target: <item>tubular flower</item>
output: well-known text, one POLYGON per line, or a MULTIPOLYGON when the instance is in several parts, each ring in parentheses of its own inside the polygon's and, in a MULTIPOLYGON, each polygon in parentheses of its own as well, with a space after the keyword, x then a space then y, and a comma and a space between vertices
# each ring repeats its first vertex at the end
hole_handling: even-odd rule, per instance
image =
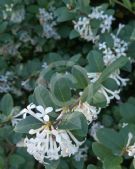
POLYGON ((84 147, 79 148, 78 152, 75 154, 74 158, 76 161, 80 161, 82 159, 87 160, 87 157, 88 147, 86 146, 84 147))
POLYGON ((98 119, 97 118, 98 113, 99 114, 101 109, 99 108, 97 108, 88 104, 87 102, 82 103, 80 102, 74 109, 74 111, 78 111, 84 114, 84 115, 89 122, 90 123, 94 120, 98 119))
POLYGON ((33 137, 29 139, 27 138, 26 137, 24 141, 27 148, 27 152, 32 155, 33 155, 35 159, 39 161, 40 163, 44 163, 45 158, 51 160, 57 160, 61 157, 65 157, 69 156, 69 157, 77 152, 80 145, 84 143, 83 142, 79 142, 73 135, 70 131, 56 129, 51 125, 50 127, 46 126, 42 126, 41 128, 34 130, 35 129, 31 129, 29 132, 30 135, 33 135, 33 137))
POLYGON ((97 131, 102 128, 104 128, 103 124, 102 126, 98 121, 97 123, 93 123, 91 128, 90 131, 90 135, 95 139, 93 140, 98 141, 97 135, 97 131))
POLYGON ((92 33, 92 29, 90 25, 90 19, 87 17, 80 17, 78 21, 76 23, 74 20, 74 29, 80 34, 81 38, 85 39, 85 40, 94 42, 97 38, 98 40, 98 36, 95 36, 93 32, 92 33))
POLYGON ((41 26, 42 24, 43 32, 43 37, 44 35, 47 39, 49 38, 60 39, 60 37, 56 31, 55 29, 56 23, 53 16, 53 13, 49 12, 48 12, 43 8, 39 8, 39 19, 41 26))
POLYGON ((122 78, 120 75, 120 71, 118 68, 118 70, 114 72, 114 73, 110 75, 110 78, 114 79, 116 82, 118 86, 126 86, 128 81, 130 80, 127 78, 122 78))
MULTIPOLYGON (((105 96, 107 103, 108 104, 109 104, 111 100, 115 98, 115 99, 119 100, 120 99, 119 92, 120 94, 120 90, 117 90, 113 91, 107 88, 103 85, 101 85, 101 86, 98 91, 98 92, 103 94, 105 96)), ((90 82, 94 83, 95 82, 98 80, 101 74, 102 73, 96 72, 92 73, 87 73, 88 77, 90 80, 90 82)))
POLYGON ((131 156, 135 158, 135 142, 134 144, 130 146, 130 144, 133 138, 133 134, 131 133, 129 133, 128 136, 128 140, 126 146, 126 152, 127 152, 129 156, 131 156))
MULTIPOLYGON (((27 147, 27 152, 32 155, 33 155, 35 159, 39 161, 41 163, 45 164, 45 159, 53 160, 57 160, 61 157, 65 157, 69 156, 69 157, 77 152, 80 145, 81 145, 85 142, 83 141, 81 142, 76 139, 72 133, 68 130, 62 130, 55 127, 54 129, 54 127, 50 121, 49 115, 48 114, 53 111, 52 107, 43 108, 41 105, 37 106, 35 104, 31 104, 27 106, 27 109, 22 110, 16 117, 15 115, 15 119, 21 116, 22 116, 22 119, 29 115, 30 116, 32 116, 44 124, 39 128, 35 129, 30 129, 29 132, 30 137, 28 138, 27 136, 24 140, 24 144, 20 144, 26 147, 27 147)), ((18 122, 22 120, 21 119, 20 117, 18 122)), ((17 145, 21 146, 20 145, 19 142, 17 145)))
POLYGON ((128 49, 128 43, 118 37, 121 30, 124 26, 120 24, 118 29, 116 35, 112 33, 111 35, 113 42, 113 46, 112 48, 108 47, 107 43, 105 42, 99 43, 99 51, 100 49, 103 53, 103 59, 104 63, 106 66, 109 65, 116 60, 122 56, 126 56, 126 52, 128 49))
POLYGON ((75 21, 73 22, 74 24, 74 29, 80 34, 81 38, 82 38, 88 41, 92 41, 93 43, 97 40, 99 39, 99 35, 97 33, 92 27, 92 20, 95 19, 100 21, 101 22, 99 26, 100 32, 103 33, 110 30, 112 23, 112 22, 114 19, 113 17, 106 14, 104 12, 101 8, 100 6, 98 7, 93 7, 91 13, 87 16, 81 17, 77 20, 79 21, 75 21))
POLYGON ((21 111, 20 113, 15 116, 14 115, 14 119, 20 118, 21 115, 23 120, 24 119, 25 119, 27 115, 30 115, 42 122, 47 122, 49 121, 49 117, 48 113, 49 113, 53 111, 53 108, 51 107, 47 107, 44 109, 41 105, 37 106, 35 104, 31 103, 31 104, 27 106, 27 110, 26 108, 21 111))

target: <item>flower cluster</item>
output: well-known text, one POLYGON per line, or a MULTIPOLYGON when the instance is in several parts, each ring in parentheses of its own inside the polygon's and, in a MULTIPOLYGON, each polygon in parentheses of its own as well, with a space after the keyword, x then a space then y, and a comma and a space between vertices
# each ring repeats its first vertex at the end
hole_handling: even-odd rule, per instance
POLYGON ((42 126, 40 128, 36 129, 30 129, 29 132, 30 138, 26 137, 24 140, 24 144, 27 148, 28 153, 34 156, 35 159, 44 164, 45 163, 45 159, 53 160, 57 160, 61 157, 65 157, 70 156, 78 152, 79 146, 83 144, 83 141, 81 142, 76 139, 72 133, 68 130, 62 130, 54 127, 50 120, 49 115, 49 113, 53 111, 53 107, 46 107, 45 109, 41 106, 36 106, 35 104, 31 104, 27 106, 27 109, 23 109, 18 115, 14 116, 14 118, 12 121, 13 124, 16 124, 23 119, 30 115, 41 122, 42 122, 42 126))
POLYGON ((91 127, 90 130, 90 132, 89 132, 92 137, 93 137, 95 141, 98 141, 97 135, 97 131, 105 126, 102 125, 98 122, 94 122, 91 127))
POLYGON ((5 93, 9 91, 10 89, 10 85, 9 87, 7 76, 1 75, 0 76, 0 93, 5 93))
POLYGON ((108 44, 107 46, 106 42, 99 43, 99 51, 100 49, 103 53, 103 59, 104 63, 106 66, 110 64, 122 56, 126 56, 126 52, 128 48, 128 43, 123 40, 121 40, 118 36, 121 30, 121 29, 125 26, 120 24, 117 32, 115 36, 112 32, 111 36, 113 41, 113 44, 112 48, 108 47, 108 44))
POLYGON ((112 22, 114 19, 112 15, 109 15, 104 12, 100 6, 98 7, 93 7, 91 13, 87 16, 80 17, 78 21, 74 21, 74 29, 80 34, 81 38, 85 39, 85 40, 94 42, 99 39, 99 36, 98 31, 100 30, 100 33, 103 33, 107 31, 108 32, 111 28, 112 22), (100 21, 100 22, 99 26, 96 27, 99 27, 99 30, 97 28, 93 28, 92 23, 94 19, 100 21))
POLYGON ((74 109, 74 111, 77 111, 83 113, 86 118, 87 119, 89 123, 93 122, 93 120, 96 120, 98 115, 99 114, 101 109, 99 108, 95 108, 97 107, 92 106, 86 102, 82 103, 80 102, 74 109))
POLYGON ((17 23, 21 23, 25 18, 25 9, 23 7, 18 9, 14 9, 14 4, 11 3, 9 6, 9 4, 5 4, 5 10, 2 10, 3 18, 5 20, 9 20, 13 23, 16 24, 17 23))
POLYGON ((24 8, 22 8, 17 10, 16 10, 12 12, 10 20, 12 23, 21 23, 25 18, 25 12, 24 8))
POLYGON ((87 159, 87 155, 88 147, 87 146, 79 148, 78 152, 75 154, 74 158, 76 161, 80 161, 82 159, 86 160, 87 159))
MULTIPOLYGON (((109 104, 111 100, 115 98, 115 99, 119 100, 120 99, 119 92, 120 94, 120 89, 113 91, 109 89, 103 85, 102 84, 98 91, 100 93, 104 95, 106 99, 107 103, 107 106, 109 104)), ((101 74, 102 73, 87 73, 88 77, 90 80, 90 82, 94 83, 95 82, 98 80, 101 74)))
POLYGON ((50 13, 45 10, 46 9, 40 8, 39 11, 39 19, 41 26, 42 24, 43 30, 43 36, 46 36, 44 37, 49 38, 60 39, 60 37, 56 31, 54 27, 57 25, 55 24, 57 24, 55 20, 54 21, 53 13, 50 12, 50 13))
POLYGON ((135 158, 135 143, 132 145, 130 145, 131 142, 133 138, 133 134, 131 133, 128 134, 128 139, 126 147, 126 152, 127 152, 129 156, 131 156, 135 158))

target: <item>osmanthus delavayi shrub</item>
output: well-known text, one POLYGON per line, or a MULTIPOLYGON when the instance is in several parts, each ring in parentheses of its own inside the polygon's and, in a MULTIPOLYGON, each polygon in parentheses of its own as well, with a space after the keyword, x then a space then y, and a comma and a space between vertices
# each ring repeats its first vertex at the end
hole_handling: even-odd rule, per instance
POLYGON ((134 79, 135 39, 135 23, 131 14, 126 11, 127 15, 122 19, 118 19, 120 11, 124 16, 123 9, 116 7, 112 7, 109 3, 103 3, 91 2, 88 0, 65 0, 61 1, 27 0, 0 0, 0 94, 1 98, 0 103, 0 169, 21 169, 26 168, 33 169, 37 168, 56 169, 135 169, 135 100, 133 84, 134 79), (128 21, 124 18, 131 16, 128 21))

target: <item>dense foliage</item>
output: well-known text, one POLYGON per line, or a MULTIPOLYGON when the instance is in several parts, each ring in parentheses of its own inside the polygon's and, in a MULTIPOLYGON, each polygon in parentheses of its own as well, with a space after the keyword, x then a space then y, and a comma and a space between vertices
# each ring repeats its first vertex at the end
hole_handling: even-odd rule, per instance
POLYGON ((23 169, 25 168, 34 169, 135 169, 135 95, 134 91, 135 69, 135 23, 134 19, 135 13, 135 2, 127 0, 94 1, 86 0, 64 0, 60 1, 50 0, 1 0, 0 3, 0 101, 0 169, 23 169))

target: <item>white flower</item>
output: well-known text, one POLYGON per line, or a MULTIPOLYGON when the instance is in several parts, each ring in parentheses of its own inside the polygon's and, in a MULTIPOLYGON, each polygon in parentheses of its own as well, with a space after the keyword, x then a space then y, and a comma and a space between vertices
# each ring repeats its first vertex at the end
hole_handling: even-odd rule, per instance
POLYGON ((126 152, 127 152, 129 156, 131 156, 135 158, 135 142, 131 147, 130 145, 131 141, 133 138, 133 137, 132 133, 129 133, 128 135, 128 139, 126 147, 126 152))
POLYGON ((29 139, 27 138, 26 137, 25 142, 28 153, 29 153, 35 157, 40 163, 44 163, 45 158, 51 160, 57 160, 61 157, 69 157, 77 152, 80 145, 84 143, 83 142, 79 142, 73 135, 70 131, 55 129, 52 125, 50 126, 42 126, 41 128, 34 130, 32 129, 28 132, 32 135, 34 135, 36 136, 29 139))
POLYGON ((100 89, 99 88, 99 92, 103 94, 105 97, 107 102, 107 106, 109 104, 111 100, 115 98, 115 99, 120 100, 120 95, 119 97, 120 89, 119 90, 111 91, 111 90, 107 88, 102 85, 100 89))
POLYGON ((26 90, 29 91, 33 90, 32 89, 29 82, 31 81, 28 79, 26 80, 21 82, 21 86, 26 90))
POLYGON ((104 11, 101 10, 101 6, 97 6, 99 7, 94 7, 93 6, 92 11, 89 15, 88 14, 89 18, 94 19, 104 19, 104 11))
POLYGON ((86 145, 85 147, 79 148, 78 152, 75 154, 74 158, 76 161, 80 161, 82 159, 86 160, 87 159, 87 155, 88 147, 86 145))
POLYGON ((73 22, 74 24, 74 29, 80 34, 81 38, 82 38, 88 41, 92 41, 93 43, 99 39, 99 35, 93 30, 92 31, 91 22, 94 19, 98 20, 102 23, 99 26, 100 30, 101 28, 101 33, 103 33, 110 30, 112 23, 112 22, 114 19, 113 17, 106 14, 104 12, 101 8, 101 6, 97 7, 93 7, 91 13, 87 16, 81 17, 77 20, 79 21, 75 21, 73 22))
POLYGON ((10 91, 10 85, 9 87, 8 77, 5 75, 0 75, 0 93, 8 93, 6 92, 10 91))
POLYGON ((94 139, 94 140, 98 141, 97 135, 96 135, 98 130, 105 127, 102 125, 101 125, 98 121, 97 123, 93 123, 90 129, 90 134, 94 139))
POLYGON ((25 16, 25 12, 24 8, 22 8, 15 11, 12 11, 12 12, 11 16, 10 21, 14 23, 20 23, 24 20, 25 16))
POLYGON ((130 80, 127 78, 122 78, 120 75, 120 71, 118 68, 118 70, 111 74, 110 77, 111 78, 115 80, 117 84, 117 85, 122 86, 126 86, 128 81, 130 80))
POLYGON ((43 70, 44 69, 48 68, 48 65, 45 61, 42 66, 43 70))
POLYGON ((127 124, 129 123, 122 123, 122 126, 121 127, 123 128, 129 125, 127 124))
POLYGON ((80 145, 81 145, 85 142, 83 141, 81 142, 77 140, 71 132, 67 130, 63 130, 59 129, 56 127, 54 128, 53 124, 49 121, 49 116, 48 114, 53 111, 52 107, 43 108, 41 105, 37 106, 35 104, 31 104, 27 106, 27 109, 22 110, 19 114, 14 117, 17 118, 21 116, 25 119, 27 115, 32 116, 38 120, 42 122, 41 127, 36 129, 30 129, 29 132, 30 137, 28 138, 27 136, 24 140, 24 145, 21 139, 21 142, 17 143, 17 146, 26 146, 27 150, 28 153, 34 156, 34 158, 40 162, 41 163, 45 164, 45 159, 53 160, 57 160, 61 157, 69 157, 77 152, 80 145))
POLYGON ((101 109, 99 108, 97 108, 88 104, 87 102, 82 103, 80 102, 77 106, 73 108, 74 111, 78 111, 84 114, 84 115, 90 124, 93 120, 96 120, 97 119, 97 115, 99 114, 101 109))
POLYGON ((52 109, 54 108, 50 107, 43 108, 41 105, 37 106, 35 104, 31 103, 31 104, 27 106, 27 110, 26 108, 21 111, 20 113, 15 116, 14 117, 17 121, 19 117, 20 118, 21 115, 23 117, 21 118, 26 118, 27 115, 30 115, 42 122, 45 123, 49 121, 49 117, 48 113, 52 112, 54 110, 52 109))
POLYGON ((8 12, 12 12, 14 4, 10 3, 12 4, 5 4, 5 10, 8 12))
POLYGON ((111 64, 113 62, 119 58, 123 56, 126 56, 126 52, 128 49, 128 43, 123 40, 121 40, 118 36, 120 32, 123 27, 124 26, 120 24, 118 30, 117 29, 116 35, 112 33, 111 36, 113 40, 113 46, 112 48, 108 47, 106 42, 99 43, 99 50, 102 50, 103 54, 103 59, 104 63, 106 66, 111 64))
POLYGON ((49 38, 60 39, 60 37, 56 31, 54 27, 55 25, 56 27, 56 21, 55 23, 53 15, 50 11, 50 13, 48 12, 43 8, 39 8, 39 19, 41 26, 42 24, 43 30, 43 36, 46 36, 44 37, 49 38))
POLYGON ((21 139, 20 141, 16 143, 16 147, 26 147, 26 145, 24 139, 21 139))
MULTIPOLYGON (((120 90, 111 91, 111 90, 102 85, 101 86, 98 91, 98 92, 103 94, 105 96, 107 103, 108 104, 109 104, 111 100, 115 98, 115 99, 119 100, 120 99, 119 92, 120 94, 120 90)), ((93 73, 87 73, 88 77, 90 80, 90 82, 94 83, 95 82, 98 80, 101 74, 100 72, 93 72, 95 73, 91 72, 93 73)))
POLYGON ((104 15, 103 20, 103 21, 100 26, 101 30, 101 33, 105 33, 105 32, 110 30, 112 23, 114 19, 113 16, 104 15))
POLYGON ((81 38, 85 39, 85 40, 94 42, 97 38, 98 40, 98 37, 93 34, 90 24, 90 19, 87 17, 80 17, 78 21, 76 23, 74 20, 74 29, 80 34, 81 38))

